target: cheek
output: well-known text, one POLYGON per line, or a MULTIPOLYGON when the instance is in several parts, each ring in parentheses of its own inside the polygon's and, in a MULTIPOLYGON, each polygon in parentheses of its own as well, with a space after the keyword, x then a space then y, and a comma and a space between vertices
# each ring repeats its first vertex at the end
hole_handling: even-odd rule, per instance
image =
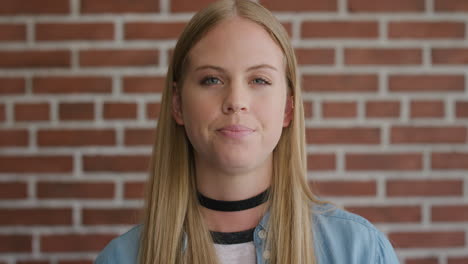
POLYGON ((209 100, 200 98, 192 95, 188 94, 182 104, 182 109, 186 132, 190 137, 196 136, 203 132, 203 129, 206 129, 206 123, 212 119, 211 117, 215 112, 215 104, 209 100))
POLYGON ((284 117, 284 111, 285 103, 283 99, 279 96, 280 97, 267 97, 260 100, 258 104, 255 105, 256 110, 255 111, 261 119, 264 124, 262 124, 270 129, 281 129, 283 123, 284 117))
POLYGON ((210 99, 206 98, 201 98, 193 97, 190 99, 185 101, 183 104, 182 108, 187 116, 187 118, 190 117, 199 118, 214 112, 216 107, 214 102, 210 99))

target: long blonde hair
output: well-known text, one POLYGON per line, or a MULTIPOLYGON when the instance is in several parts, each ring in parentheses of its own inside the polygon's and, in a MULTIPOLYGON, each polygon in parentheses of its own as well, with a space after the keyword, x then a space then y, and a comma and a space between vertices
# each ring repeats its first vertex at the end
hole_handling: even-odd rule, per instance
POLYGON ((160 114, 151 162, 150 176, 146 186, 145 209, 139 249, 139 264, 163 263, 168 264, 188 263, 197 264, 213 264, 218 263, 210 233, 203 220, 196 195, 193 149, 185 133, 184 127, 177 125, 171 114, 172 106, 173 83, 182 84, 188 60, 189 51, 209 30, 224 19, 235 16, 243 17, 262 26, 283 51, 286 64, 286 74, 289 90, 294 99, 294 108, 292 120, 288 127, 283 128, 281 137, 273 152, 273 172, 269 200, 270 217, 268 222, 266 246, 271 256, 269 262, 273 264, 286 263, 316 263, 314 252, 311 218, 311 205, 319 202, 309 189, 306 177, 307 168, 306 164, 304 114, 296 59, 287 32, 268 10, 256 3, 248 0, 221 0, 213 3, 199 12, 191 19, 177 42, 168 71, 162 98, 160 114))

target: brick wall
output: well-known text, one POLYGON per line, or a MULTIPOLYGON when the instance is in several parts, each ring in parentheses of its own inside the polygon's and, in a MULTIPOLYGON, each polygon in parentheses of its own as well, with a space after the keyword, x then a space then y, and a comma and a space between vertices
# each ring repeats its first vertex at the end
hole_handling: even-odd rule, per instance
MULTIPOLYGON (((210 0, 2 0, 0 7, 0 264, 89 264, 107 242, 137 223, 152 140, 169 54, 180 31, 196 9, 210 0)), ((389 235, 403 264, 468 264, 468 169, 467 127, 468 123, 468 2, 463 0, 260 0, 273 11, 289 31, 301 65, 305 101, 310 175, 321 195, 369 219, 389 235)))

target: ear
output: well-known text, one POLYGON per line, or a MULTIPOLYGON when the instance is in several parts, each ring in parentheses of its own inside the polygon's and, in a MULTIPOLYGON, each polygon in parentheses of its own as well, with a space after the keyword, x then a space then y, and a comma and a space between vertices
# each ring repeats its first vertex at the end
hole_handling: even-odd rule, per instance
POLYGON ((180 91, 177 87, 177 85, 174 81, 173 85, 172 98, 172 115, 177 124, 182 125, 184 125, 182 113, 181 102, 181 96, 180 91))
POLYGON ((287 100, 286 101, 285 114, 284 116, 283 127, 288 127, 293 117, 294 111, 294 96, 288 96, 287 100))

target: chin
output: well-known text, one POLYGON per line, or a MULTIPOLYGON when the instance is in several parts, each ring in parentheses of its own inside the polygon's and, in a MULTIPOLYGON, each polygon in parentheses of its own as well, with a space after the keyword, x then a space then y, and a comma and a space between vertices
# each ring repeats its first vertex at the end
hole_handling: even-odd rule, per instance
POLYGON ((233 158, 220 160, 219 167, 223 170, 230 173, 235 174, 246 173, 254 170, 262 166, 261 162, 258 160, 250 158, 249 157, 244 155, 244 157, 233 158))
POLYGON ((222 168, 237 170, 247 169, 248 168, 255 167, 253 161, 252 163, 252 159, 248 159, 244 157, 235 158, 233 157, 226 157, 218 160, 218 166, 222 168))
POLYGON ((231 161, 227 162, 224 162, 220 164, 222 168, 225 168, 226 170, 245 171, 250 170, 250 169, 255 167, 255 165, 251 163, 253 162, 241 161, 231 161))

